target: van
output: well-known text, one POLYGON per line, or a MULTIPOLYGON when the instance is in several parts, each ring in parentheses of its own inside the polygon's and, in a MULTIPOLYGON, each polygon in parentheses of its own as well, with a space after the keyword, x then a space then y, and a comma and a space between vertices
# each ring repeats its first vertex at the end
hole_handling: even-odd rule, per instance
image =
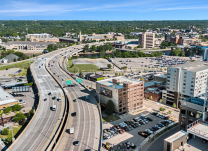
POLYGON ((56 109, 56 105, 53 105, 52 110, 55 111, 56 109))
POLYGON ((69 133, 72 134, 74 133, 74 127, 73 127, 69 129, 69 133))

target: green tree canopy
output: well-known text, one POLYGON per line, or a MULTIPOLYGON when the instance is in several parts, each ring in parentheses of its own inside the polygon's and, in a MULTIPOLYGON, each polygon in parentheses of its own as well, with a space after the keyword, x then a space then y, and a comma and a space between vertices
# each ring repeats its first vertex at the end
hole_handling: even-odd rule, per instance
POLYGON ((12 106, 12 111, 20 111, 22 108, 22 106, 18 104, 14 104, 16 105, 12 106))
POLYGON ((110 115, 114 112, 115 108, 115 106, 112 100, 108 100, 107 104, 106 105, 106 110, 105 110, 108 115, 110 115))
POLYGON ((14 117, 12 119, 13 121, 20 122, 22 120, 26 118, 26 116, 21 112, 17 113, 16 113, 14 117))
POLYGON ((107 65, 109 69, 112 67, 111 64, 109 64, 107 65))

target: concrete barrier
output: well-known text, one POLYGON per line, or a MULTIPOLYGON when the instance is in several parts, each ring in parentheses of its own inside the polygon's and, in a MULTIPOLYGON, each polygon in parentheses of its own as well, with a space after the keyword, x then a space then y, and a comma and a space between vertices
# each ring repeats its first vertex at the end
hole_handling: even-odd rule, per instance
MULTIPOLYGON (((42 99, 39 91, 40 89, 39 83, 37 81, 37 84, 36 82, 38 79, 37 80, 35 76, 35 79, 33 75, 33 79, 35 85, 36 83, 37 88, 38 91, 39 101, 37 108, 31 120, 30 121, 21 133, 16 139, 9 147, 7 150, 10 151, 13 146, 13 145, 17 143, 19 138, 23 137, 22 136, 30 125, 32 120, 35 118, 37 112, 38 112, 40 101, 42 99)), ((31 75, 32 73, 32 76, 35 72, 33 69, 34 63, 32 63, 30 67, 31 75)))

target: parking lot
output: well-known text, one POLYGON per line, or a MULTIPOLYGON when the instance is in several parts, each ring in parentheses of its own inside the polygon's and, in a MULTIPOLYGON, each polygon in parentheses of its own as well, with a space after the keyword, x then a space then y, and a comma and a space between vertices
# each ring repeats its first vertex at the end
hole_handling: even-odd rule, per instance
POLYGON ((163 67, 169 67, 171 65, 182 64, 186 62, 187 60, 191 60, 187 57, 178 57, 164 56, 161 60, 161 58, 152 57, 148 57, 132 58, 113 58, 113 63, 117 65, 120 68, 126 66, 127 66, 127 70, 131 70, 134 71, 139 69, 139 70, 143 69, 147 69, 151 70, 163 67))
POLYGON ((101 149, 105 150, 104 147, 106 143, 107 142, 112 143, 110 144, 116 145, 127 142, 128 141, 136 145, 137 148, 138 146, 138 145, 142 143, 142 142, 145 138, 139 135, 138 134, 139 131, 144 131, 144 130, 152 127, 164 120, 160 118, 153 115, 151 115, 151 113, 147 111, 144 111, 136 115, 132 115, 122 119, 116 121, 111 123, 105 124, 103 124, 103 130, 106 129, 110 129, 110 127, 117 125, 125 121, 130 121, 137 117, 141 117, 139 116, 144 115, 151 118, 154 121, 150 121, 147 123, 135 128, 134 129, 127 132, 125 132, 122 134, 117 134, 117 135, 103 141, 102 140, 103 148, 101 149))

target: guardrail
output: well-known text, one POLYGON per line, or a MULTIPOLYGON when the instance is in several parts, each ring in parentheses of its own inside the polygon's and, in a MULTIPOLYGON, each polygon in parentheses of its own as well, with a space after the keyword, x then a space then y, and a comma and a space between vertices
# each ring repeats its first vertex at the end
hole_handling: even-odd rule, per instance
MULTIPOLYGON (((27 125, 21 133, 16 139, 8 148, 7 150, 10 151, 14 145, 15 144, 19 141, 17 140, 22 137, 22 136, 30 125, 32 120, 35 118, 36 114, 38 111, 39 107, 39 103, 38 102, 37 108, 33 116, 27 125)), ((37 88, 39 100, 40 103, 41 98, 42 100, 40 93, 39 94, 40 87, 38 82, 36 83, 37 80, 35 76, 33 76, 33 81, 35 85, 37 88)), ((35 72, 36 71, 33 71, 34 62, 33 62, 30 67, 31 74, 33 75, 35 72)))
MULTIPOLYGON (((101 111, 97 103, 96 104, 98 109, 100 120, 100 131, 101 129, 100 134, 100 139, 99 144, 98 151, 100 151, 101 146, 101 142, 102 130, 102 120, 101 111)), ((60 68, 65 72, 72 78, 74 79, 70 74, 68 70, 64 69, 65 68, 61 66, 60 63, 61 62, 65 61, 62 59, 64 59, 63 56, 59 63, 60 68)), ((85 88, 85 86, 83 86, 80 82, 79 84, 85 88)))

